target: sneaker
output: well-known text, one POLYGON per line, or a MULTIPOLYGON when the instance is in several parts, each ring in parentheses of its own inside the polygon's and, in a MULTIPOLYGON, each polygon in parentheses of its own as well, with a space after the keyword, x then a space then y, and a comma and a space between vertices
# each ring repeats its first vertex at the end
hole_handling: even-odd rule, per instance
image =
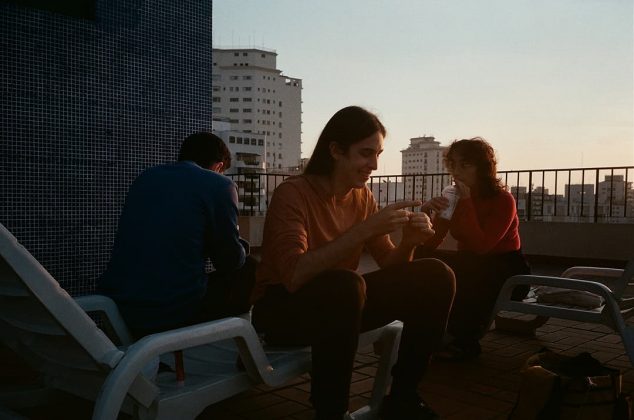
POLYGON ((383 400, 379 413, 379 417, 384 420, 433 420, 440 419, 439 415, 428 406, 424 402, 421 398, 401 399, 388 395, 383 400))

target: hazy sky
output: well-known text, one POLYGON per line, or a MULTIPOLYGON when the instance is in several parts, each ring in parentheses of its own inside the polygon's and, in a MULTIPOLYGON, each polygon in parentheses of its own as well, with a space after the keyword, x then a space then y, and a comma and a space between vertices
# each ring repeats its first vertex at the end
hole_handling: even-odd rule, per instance
POLYGON ((278 67, 286 75, 303 79, 303 136, 302 155, 308 158, 325 123, 339 109, 348 105, 361 105, 379 114, 388 131, 378 174, 401 174, 401 150, 407 147, 410 137, 432 135, 444 145, 454 139, 481 136, 489 140, 497 151, 500 170, 634 165, 634 2, 630 0, 235 0, 213 0, 213 42, 216 47, 263 47, 276 50, 278 67))

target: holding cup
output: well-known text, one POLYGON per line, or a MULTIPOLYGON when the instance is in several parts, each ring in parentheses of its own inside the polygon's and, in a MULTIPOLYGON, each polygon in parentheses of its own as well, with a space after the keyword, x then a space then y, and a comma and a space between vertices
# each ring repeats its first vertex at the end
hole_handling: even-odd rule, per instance
POLYGON ((441 193, 442 197, 445 197, 448 201, 448 207, 439 213, 439 217, 450 221, 453 214, 457 204, 459 197, 458 189, 453 185, 449 185, 443 189, 441 193))

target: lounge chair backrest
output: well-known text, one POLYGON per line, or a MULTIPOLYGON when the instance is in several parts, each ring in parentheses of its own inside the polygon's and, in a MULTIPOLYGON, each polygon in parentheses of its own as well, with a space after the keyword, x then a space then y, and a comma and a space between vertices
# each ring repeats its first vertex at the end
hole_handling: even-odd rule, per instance
POLYGON ((58 283, 17 240, 4 226, 0 223, 0 339, 31 363, 31 365, 42 371, 77 369, 82 371, 107 374, 119 361, 124 355, 58 283))

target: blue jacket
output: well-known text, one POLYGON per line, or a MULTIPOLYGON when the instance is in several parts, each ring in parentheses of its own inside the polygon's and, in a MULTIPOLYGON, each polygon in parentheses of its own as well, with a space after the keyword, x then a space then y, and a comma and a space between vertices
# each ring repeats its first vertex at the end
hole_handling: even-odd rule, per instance
POLYGON ((220 272, 236 270, 244 264, 246 252, 239 240, 237 221, 237 193, 235 185, 229 178, 198 166, 192 162, 187 161, 148 168, 134 181, 129 190, 120 220, 109 265, 97 284, 98 290, 116 301, 129 327, 136 329, 158 329, 184 323, 197 311, 207 288, 206 257, 210 258, 215 269, 220 272))

